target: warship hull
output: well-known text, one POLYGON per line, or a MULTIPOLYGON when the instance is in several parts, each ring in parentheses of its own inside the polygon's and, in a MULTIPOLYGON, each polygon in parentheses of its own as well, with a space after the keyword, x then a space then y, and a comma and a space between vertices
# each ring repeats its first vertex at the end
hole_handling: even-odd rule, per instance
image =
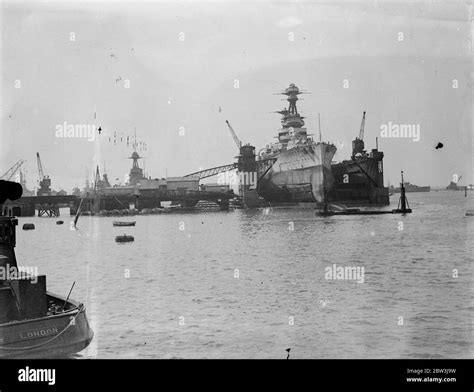
POLYGON ((331 162, 336 150, 336 146, 325 143, 314 143, 314 144, 295 147, 289 150, 283 151, 275 156, 273 165, 267 169, 265 165, 257 169, 258 177, 259 178, 257 188, 258 195, 263 198, 266 202, 273 204, 294 204, 315 202, 320 203, 324 202, 326 191, 332 189, 333 185, 333 178, 331 168, 331 162))

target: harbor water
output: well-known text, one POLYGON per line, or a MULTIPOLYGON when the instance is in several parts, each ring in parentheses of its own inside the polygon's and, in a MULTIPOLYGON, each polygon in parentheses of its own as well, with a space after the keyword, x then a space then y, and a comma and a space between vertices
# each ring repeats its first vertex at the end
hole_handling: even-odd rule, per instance
MULTIPOLYGON (((91 345, 76 358, 285 358, 290 347, 290 358, 474 358, 472 343, 474 218, 463 215, 474 206, 472 191, 464 198, 464 192, 433 192, 407 194, 413 213, 405 216, 394 215, 316 217, 313 209, 261 209, 224 212, 182 212, 121 218, 113 217, 84 216, 79 219, 78 230, 71 230, 68 224, 73 218, 62 214, 65 225, 56 225, 54 218, 19 218, 16 252, 19 266, 38 267, 38 273, 47 275, 49 291, 66 296, 75 280, 75 285, 71 298, 86 303, 88 316, 95 335, 91 345), (326 271, 338 267, 364 267, 360 279, 329 279, 326 271), (137 220, 136 227, 112 227, 112 220, 137 220), (117 245, 115 235, 134 235, 135 242, 117 245), (24 232, 21 228, 25 222, 35 223, 36 230, 24 232)), ((390 208, 396 208, 399 195, 392 195, 390 208)))

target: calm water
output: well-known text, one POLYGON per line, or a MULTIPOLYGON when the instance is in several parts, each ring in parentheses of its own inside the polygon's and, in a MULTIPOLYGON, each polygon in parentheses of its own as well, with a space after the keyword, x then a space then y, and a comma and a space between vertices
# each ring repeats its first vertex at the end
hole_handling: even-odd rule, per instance
MULTIPOLYGON (((200 213, 179 213, 133 217, 137 227, 120 228, 112 227, 113 217, 80 217, 78 231, 69 230, 70 217, 64 213, 65 224, 59 227, 52 218, 20 218, 19 229, 24 222, 35 222, 36 231, 18 231, 17 256, 20 265, 38 266, 40 273, 47 274, 48 290, 66 296, 72 284, 76 280, 72 298, 86 303, 91 324, 95 332, 94 342, 80 356, 98 358, 286 358, 286 348, 291 348, 291 358, 474 358, 472 327, 473 308, 473 259, 474 217, 464 217, 465 210, 474 208, 474 193, 464 197, 464 192, 433 192, 421 194, 407 194, 414 213, 403 217, 399 215, 319 218, 310 210, 265 210, 200 213), (325 268, 334 264, 345 266, 364 266, 365 281, 325 280, 325 268), (113 237, 125 233, 135 235, 135 243, 116 245, 113 237), (453 279, 453 269, 458 269, 459 277, 453 279), (399 222, 403 222, 403 230, 399 230, 399 222)), ((399 198, 391 196, 392 209, 399 198)))

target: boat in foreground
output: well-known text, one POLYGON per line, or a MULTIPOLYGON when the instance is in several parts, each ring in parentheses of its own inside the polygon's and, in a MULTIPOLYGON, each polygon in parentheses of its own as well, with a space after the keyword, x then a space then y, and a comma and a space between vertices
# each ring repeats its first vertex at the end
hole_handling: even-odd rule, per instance
POLYGON ((31 319, 15 320, 0 324, 0 359, 11 359, 58 358, 64 358, 81 351, 89 345, 93 338, 93 332, 88 323, 84 305, 71 300, 67 300, 51 293, 47 293, 49 307, 46 316, 31 319))
POLYGON ((0 216, 0 359, 9 358, 51 358, 66 357, 79 352, 86 348, 92 340, 94 334, 87 321, 85 306, 81 303, 47 292, 45 275, 25 274, 18 266, 14 249, 16 242, 16 227, 18 220, 13 217, 0 216))

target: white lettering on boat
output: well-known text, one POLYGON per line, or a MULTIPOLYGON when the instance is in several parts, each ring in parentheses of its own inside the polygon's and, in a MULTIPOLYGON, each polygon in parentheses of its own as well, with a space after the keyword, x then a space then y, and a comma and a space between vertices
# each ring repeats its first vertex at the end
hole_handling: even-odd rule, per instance
POLYGON ((53 327, 54 328, 49 328, 30 331, 24 332, 20 332, 20 338, 24 340, 26 339, 39 338, 48 336, 56 334, 59 332, 57 328, 53 327))

